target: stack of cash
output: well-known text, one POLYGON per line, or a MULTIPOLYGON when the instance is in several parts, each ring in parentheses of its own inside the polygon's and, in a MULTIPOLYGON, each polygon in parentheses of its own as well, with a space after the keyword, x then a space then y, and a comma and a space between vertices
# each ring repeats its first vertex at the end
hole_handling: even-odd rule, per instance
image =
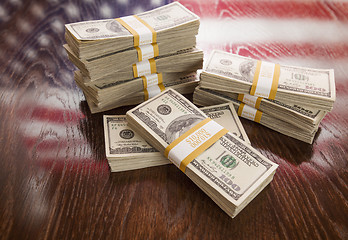
MULTIPOLYGON (((206 106, 231 101, 238 111, 239 116, 252 120, 279 132, 308 143, 312 143, 321 121, 324 117, 326 113, 332 109, 336 93, 335 88, 334 73, 332 69, 315 69, 299 67, 294 67, 265 63, 265 70, 260 73, 260 61, 221 51, 213 51, 200 76, 200 86, 195 89, 193 100, 197 105, 206 106), (277 83, 274 93, 273 97, 253 94, 253 96, 249 95, 255 88, 255 74, 260 74, 256 82, 262 77, 270 79, 270 87, 274 82, 274 76, 278 74, 277 83)), ((259 91, 262 92, 267 87, 261 86, 259 91)))
POLYGON ((78 69, 75 73, 75 80, 77 84, 83 91, 92 113, 104 111, 115 107, 140 103, 162 91, 169 85, 182 93, 192 93, 198 82, 197 78, 192 76, 197 70, 202 68, 203 62, 203 51, 196 48, 196 36, 198 32, 200 22, 199 17, 177 2, 170 4, 136 15, 112 19, 90 21, 73 23, 65 25, 65 38, 67 42, 64 46, 70 60, 78 69))
POLYGON ((243 115, 239 110, 240 106, 244 106, 243 109, 244 110, 248 108, 250 112, 254 112, 254 115, 259 115, 258 123, 283 134, 300 140, 308 143, 312 143, 318 128, 318 124, 314 124, 313 123, 314 127, 307 126, 307 128, 303 125, 297 125, 290 123, 297 121, 297 117, 303 117, 302 121, 306 120, 309 122, 317 122, 325 113, 321 111, 317 111, 311 114, 307 114, 308 109, 299 109, 293 106, 285 105, 275 105, 276 108, 280 108, 282 107, 286 108, 291 109, 288 115, 283 113, 279 110, 279 115, 275 116, 277 112, 272 112, 270 113, 253 108, 236 99, 225 94, 225 92, 214 91, 214 90, 197 87, 194 92, 193 100, 196 105, 203 106, 208 106, 212 104, 219 104, 228 102, 232 102, 239 116, 250 120, 255 121, 255 116, 243 115), (288 121, 283 120, 279 118, 279 116, 284 117, 288 116, 288 121))
MULTIPOLYGON (((82 76, 79 72, 75 72, 75 80, 78 86, 84 91, 86 99, 92 113, 100 112, 123 106, 137 104, 149 98, 149 93, 153 92, 152 94, 161 92, 160 91, 157 86, 150 86, 143 90, 143 78, 139 78, 108 84, 98 84, 91 86, 86 86, 81 83, 82 76), (135 91, 140 88, 141 90, 135 91)), ((190 74, 184 73, 170 74, 165 73, 161 74, 154 74, 163 79, 161 91, 169 87, 175 89, 183 94, 187 94, 192 93, 199 82, 199 80, 195 72, 190 74)))
MULTIPOLYGON (((106 155, 112 173, 115 172, 138 169, 149 167, 163 165, 171 162, 150 145, 129 126, 128 126, 125 115, 104 115, 104 131, 106 155)), ((246 133, 232 104, 230 102, 218 105, 201 108, 202 111, 209 117, 249 144, 250 142, 246 133)))
MULTIPOLYGON (((103 19, 105 20, 89 21, 70 24, 66 25, 66 30, 65 37, 68 44, 77 57, 83 59, 91 59, 110 54, 133 47, 133 36, 120 22, 113 19, 103 19), (96 40, 104 40, 102 41, 94 41, 96 40)), ((176 2, 145 12, 138 14, 136 16, 152 27, 157 34, 157 43, 175 42, 174 39, 183 40, 190 37, 192 35, 197 35, 200 22, 198 16, 191 12, 179 3, 176 2)))
POLYGON ((193 181, 199 187, 221 208, 230 216, 234 217, 261 191, 270 183, 273 178, 277 165, 263 156, 249 144, 243 141, 225 128, 209 118, 205 113, 176 91, 168 88, 166 91, 128 111, 126 116, 129 126, 148 142, 153 147, 163 154, 193 181))

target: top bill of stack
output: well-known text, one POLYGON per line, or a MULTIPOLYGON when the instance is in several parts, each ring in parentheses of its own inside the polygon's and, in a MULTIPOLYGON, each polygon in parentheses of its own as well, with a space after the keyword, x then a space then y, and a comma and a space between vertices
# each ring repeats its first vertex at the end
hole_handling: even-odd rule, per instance
MULTIPOLYGON (((199 17, 195 14, 190 11, 178 2, 176 2, 145 12, 136 15, 143 20, 153 28, 157 32, 198 21, 199 23, 199 17)), ((65 25, 66 29, 77 39, 83 41, 94 40, 109 39, 123 37, 128 37, 132 35, 127 29, 114 19, 106 19, 102 20, 96 20, 73 23, 65 25)))
POLYGON ((270 83, 267 90, 275 90, 274 98, 267 97, 261 95, 253 94, 252 91, 254 86, 258 87, 261 74, 255 79, 256 73, 260 71, 263 61, 259 61, 254 59, 222 51, 215 50, 211 54, 204 67, 201 77, 201 87, 221 91, 236 93, 244 93, 257 96, 284 102, 291 102, 301 104, 323 110, 330 111, 336 98, 335 82, 333 69, 317 69, 305 67, 291 66, 267 63, 269 68, 274 69, 278 66, 278 74, 271 74, 270 83), (277 82, 273 87, 272 76, 274 82, 274 75, 277 75, 277 82))

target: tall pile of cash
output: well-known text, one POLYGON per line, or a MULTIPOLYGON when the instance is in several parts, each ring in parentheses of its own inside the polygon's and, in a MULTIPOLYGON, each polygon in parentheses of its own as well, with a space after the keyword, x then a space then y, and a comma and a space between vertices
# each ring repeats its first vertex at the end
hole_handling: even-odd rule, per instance
POLYGON ((65 38, 67 42, 64 46, 70 61, 79 69, 74 73, 74 78, 77 84, 83 91, 92 113, 105 111, 116 107, 140 103, 170 87, 184 94, 191 93, 198 84, 198 79, 195 72, 203 66, 203 52, 196 48, 196 36, 198 32, 200 22, 199 17, 177 2, 169 4, 140 14, 113 19, 98 20, 73 23, 65 25, 65 38))
MULTIPOLYGON (((230 216, 234 217, 261 191, 270 183, 278 165, 263 156, 249 144, 207 116, 205 112, 201 110, 179 93, 172 89, 167 89, 166 91, 128 111, 126 116, 129 127, 139 134, 142 138, 168 159, 193 181, 200 188, 221 208, 230 216)), ((213 118, 219 114, 212 113, 213 118)), ((128 136, 133 134, 124 133, 128 136)))
POLYGON ((227 102, 232 102, 240 116, 259 123, 281 133, 308 143, 312 143, 321 121, 324 117, 326 113, 332 109, 336 96, 334 73, 333 69, 316 69, 281 65, 264 62, 221 51, 213 51, 200 76, 200 86, 195 89, 193 100, 195 104, 205 106, 227 102))

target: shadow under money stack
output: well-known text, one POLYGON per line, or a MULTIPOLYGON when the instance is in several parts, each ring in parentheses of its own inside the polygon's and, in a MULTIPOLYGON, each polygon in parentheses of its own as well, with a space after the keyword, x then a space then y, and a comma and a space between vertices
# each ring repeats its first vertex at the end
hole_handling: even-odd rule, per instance
POLYGON ((308 143, 312 143, 321 121, 327 112, 333 108, 336 93, 333 69, 316 69, 281 65, 264 62, 221 51, 213 51, 200 76, 200 86, 196 88, 193 97, 194 104, 205 106, 227 102, 232 102, 237 110, 239 116, 259 123, 281 133, 308 143))
POLYGON ((177 2, 176 2, 136 15, 119 18, 72 23, 66 25, 65 38, 67 42, 64 46, 70 60, 78 69, 74 74, 75 82, 83 91, 92 113, 104 111, 117 107, 136 104, 140 103, 170 87, 184 94, 192 93, 197 85, 199 80, 196 75, 196 71, 202 68, 203 60, 203 51, 196 49, 196 36, 200 25, 199 17, 177 2))

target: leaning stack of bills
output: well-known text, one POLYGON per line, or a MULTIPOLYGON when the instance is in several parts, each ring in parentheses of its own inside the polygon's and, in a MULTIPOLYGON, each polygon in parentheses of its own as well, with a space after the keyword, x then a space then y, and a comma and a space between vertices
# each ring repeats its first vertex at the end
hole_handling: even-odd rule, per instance
POLYGON ((139 103, 159 93, 169 86, 185 94, 192 93, 199 80, 194 76, 196 71, 202 68, 203 60, 203 52, 196 48, 196 36, 198 32, 200 22, 199 17, 177 2, 170 4, 136 15, 117 18, 73 23, 65 25, 66 30, 65 37, 67 43, 64 47, 70 60, 78 69, 75 73, 75 80, 77 84, 83 91, 92 113, 108 110, 115 107, 139 103))
MULTIPOLYGON (((129 127, 167 158, 193 181, 199 187, 220 207, 230 216, 234 217, 270 183, 278 165, 263 156, 249 144, 209 117, 201 110, 179 93, 172 89, 168 89, 147 101, 128 111, 126 116, 129 127)), ((128 129, 123 134, 128 137, 132 136, 128 129)), ((210 116, 217 116, 217 113, 210 116)))

